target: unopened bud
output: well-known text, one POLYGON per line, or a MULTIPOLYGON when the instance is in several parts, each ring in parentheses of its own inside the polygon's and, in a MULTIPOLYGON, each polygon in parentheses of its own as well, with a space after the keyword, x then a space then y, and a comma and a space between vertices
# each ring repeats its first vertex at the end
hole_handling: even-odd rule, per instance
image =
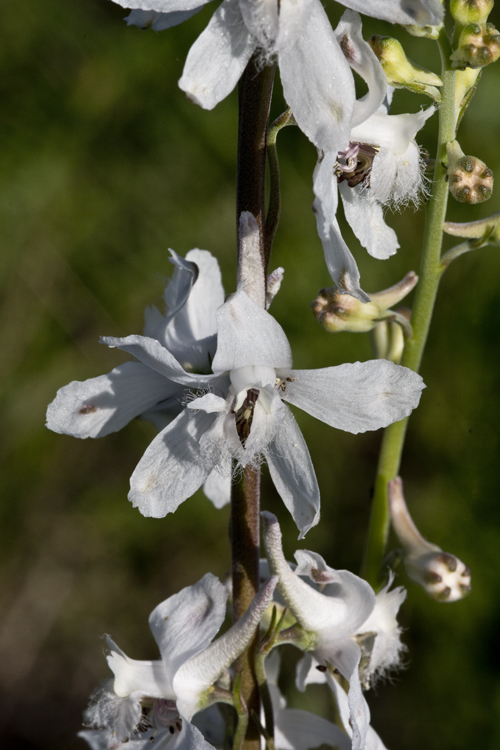
POLYGON ((418 281, 417 275, 413 272, 409 272, 399 283, 381 292, 370 295, 371 299, 368 303, 363 303, 350 295, 344 294, 336 287, 322 289, 319 293, 317 298, 311 305, 312 311, 320 323, 327 331, 332 332, 348 331, 353 332, 369 332, 382 320, 391 319, 395 320, 406 329, 411 336, 411 328, 407 320, 395 312, 389 309, 392 305, 396 304, 412 290, 418 281))
POLYGON ((463 598, 471 592, 471 573, 469 568, 454 555, 443 551, 440 547, 429 542, 423 538, 414 523, 410 515, 404 499, 402 482, 401 477, 397 477, 388 484, 389 501, 392 523, 396 534, 403 548, 403 563, 408 577, 423 587, 426 592, 434 599, 441 602, 452 602, 463 598))
POLYGON ((397 39, 375 35, 370 38, 368 42, 379 60, 386 75, 388 84, 396 88, 406 88, 417 93, 423 93, 428 95, 436 101, 441 101, 440 93, 435 87, 442 86, 442 81, 437 75, 417 65, 407 58, 401 43, 397 39))
POLYGON ((450 0, 450 11, 453 18, 457 23, 463 26, 472 23, 485 23, 494 5, 494 0, 450 0))
POLYGON ((471 23, 464 27, 459 38, 458 47, 450 56, 454 68, 463 69, 467 67, 474 68, 481 68, 497 60, 500 56, 500 35, 494 25, 490 23, 483 24, 471 23))
POLYGON ((493 172, 481 160, 476 157, 464 155, 457 141, 447 144, 449 189, 454 198, 459 202, 473 204, 484 202, 491 197, 493 188, 493 172))

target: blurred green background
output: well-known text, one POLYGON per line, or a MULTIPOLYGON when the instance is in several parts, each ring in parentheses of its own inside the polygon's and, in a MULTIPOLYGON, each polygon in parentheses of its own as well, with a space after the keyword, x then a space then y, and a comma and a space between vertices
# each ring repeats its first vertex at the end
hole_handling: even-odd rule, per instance
MULTIPOLYGON (((216 511, 200 492, 166 520, 145 519, 127 502, 128 478, 155 432, 151 425, 138 420, 106 439, 82 441, 48 432, 44 426, 45 409, 61 385, 109 371, 125 357, 98 344, 98 336, 141 333, 143 308, 159 299, 170 270, 167 248, 185 254, 192 246, 210 249, 220 260, 227 292, 235 291, 234 194, 237 113, 235 92, 210 113, 191 105, 176 86, 189 46, 211 18, 212 5, 180 27, 158 34, 125 27, 123 9, 106 0, 1 0, 0 112, 1 324, 0 328, 2 501, 0 508, 0 727, 2 748, 84 748, 75 736, 91 690, 108 675, 101 637, 107 631, 132 658, 158 657, 146 620, 155 605, 209 570, 223 578, 229 566, 228 510, 216 511)), ((407 669, 370 696, 373 724, 391 750, 497 748, 500 744, 499 614, 500 476, 498 425, 500 421, 499 355, 500 263, 498 249, 485 249, 457 260, 443 279, 422 373, 428 386, 411 423, 402 469, 408 502, 423 535, 466 561, 474 571, 471 597, 454 605, 436 604, 401 574, 397 583, 408 583, 408 598, 402 609, 407 669)), ((284 206, 271 265, 286 267, 285 282, 272 310, 290 337, 297 367, 316 367, 371 358, 366 335, 330 335, 320 329, 307 307, 321 287, 330 285, 311 209, 315 150, 297 130, 289 127, 279 138, 284 206)), ((355 436, 336 431, 297 411, 297 417, 308 442, 322 492, 322 522, 299 545, 322 553, 331 566, 359 571, 381 432, 355 436)), ((385 262, 371 260, 346 227, 346 238, 358 257, 364 288, 369 292, 387 287, 417 267, 424 213, 411 211, 388 216, 403 245, 397 256, 385 262)), ((499 171, 500 69, 487 69, 459 136, 463 148, 499 171)), ((409 37, 404 31, 367 18, 364 32, 399 36, 413 59, 438 71, 439 65, 434 43, 409 37)), ((278 513, 284 527, 287 554, 292 557, 298 533, 265 475, 263 506, 278 513)), ((449 206, 452 220, 474 220, 500 208, 496 195, 482 207, 449 206)), ((428 101, 399 91, 393 111, 415 111, 428 101)), ((437 117, 428 122, 419 140, 432 154, 437 117)), ((307 705, 318 711, 324 696, 312 687, 307 705)), ((277 84, 273 115, 285 108, 277 84)), ((343 9, 329 2, 333 22, 343 9)))

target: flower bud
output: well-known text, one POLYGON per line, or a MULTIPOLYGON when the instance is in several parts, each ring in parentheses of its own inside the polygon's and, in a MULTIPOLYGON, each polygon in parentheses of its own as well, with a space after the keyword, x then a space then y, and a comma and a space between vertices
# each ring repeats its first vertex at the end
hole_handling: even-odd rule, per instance
POLYGON ((485 23, 494 5, 494 0, 450 0, 450 11, 453 18, 457 23, 463 26, 472 23, 485 23))
POLYGON ((406 318, 387 308, 397 303, 413 289, 419 279, 414 272, 409 272, 399 283, 381 292, 370 295, 371 299, 368 303, 363 303, 349 294, 344 294, 336 287, 322 289, 319 293, 317 298, 311 305, 312 312, 317 318, 319 322, 327 331, 334 332, 346 331, 355 332, 367 332, 372 330, 381 320, 392 319, 397 321, 411 336, 411 328, 406 318))
POLYGON ((430 543, 421 536, 410 515, 404 499, 401 477, 397 477, 388 484, 389 502, 391 516, 393 527, 398 538, 403 547, 403 563, 408 577, 423 587, 426 592, 434 599, 441 602, 452 602, 463 598, 471 592, 471 573, 469 568, 454 555, 443 551, 439 546, 430 543))
POLYGON ((481 68, 497 60, 500 56, 500 35, 494 25, 490 23, 483 24, 471 23, 464 27, 460 35, 457 49, 451 54, 450 58, 454 68, 463 69, 467 67, 474 68, 481 68))
POLYGON ((447 144, 449 188, 454 198, 459 202, 464 203, 477 204, 487 200, 491 197, 493 188, 493 172, 479 158, 464 155, 457 141, 447 144))
POLYGON ((466 68, 462 71, 458 70, 456 73, 455 84, 455 99, 456 127, 457 129, 468 105, 474 94, 476 89, 479 77, 482 71, 482 68, 466 68))
POLYGON ((417 93, 423 93, 428 95, 436 101, 441 101, 440 93, 435 87, 442 86, 442 81, 437 75, 417 65, 408 59, 400 42, 395 39, 378 35, 373 35, 368 42, 379 60, 386 75, 388 84, 396 88, 406 88, 417 93))

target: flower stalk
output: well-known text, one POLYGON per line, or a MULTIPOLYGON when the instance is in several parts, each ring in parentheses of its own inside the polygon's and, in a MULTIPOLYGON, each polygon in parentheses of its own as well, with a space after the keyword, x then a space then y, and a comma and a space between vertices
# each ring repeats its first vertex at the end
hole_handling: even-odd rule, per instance
MULTIPOLYGON (((431 195, 427 207, 419 276, 412 316, 413 337, 406 342, 401 364, 418 373, 429 331, 440 279, 445 267, 441 261, 442 236, 449 192, 446 178, 447 144, 455 140, 456 120, 455 95, 455 74, 450 61, 451 46, 445 30, 441 29, 438 40, 442 63, 442 105, 439 111, 439 129, 437 150, 431 195)), ((363 567, 363 575, 373 586, 380 585, 380 570, 384 556, 390 525, 387 488, 389 482, 398 476, 408 421, 407 417, 385 428, 379 458, 370 523, 363 567)))
MULTIPOLYGON (((275 66, 269 66, 259 69, 255 55, 250 60, 239 85, 239 120, 237 166, 237 200, 238 263, 237 278, 241 279, 244 262, 240 218, 243 212, 251 212, 258 225, 259 247, 263 270, 262 278, 266 280, 270 249, 266 254, 265 245, 265 183, 267 130, 275 70, 275 66)), ((258 590, 259 584, 260 522, 260 467, 248 464, 239 483, 233 486, 231 495, 231 530, 233 601, 233 618, 236 622, 246 611, 258 590)), ((235 677, 238 682, 240 702, 246 707, 248 725, 238 724, 240 731, 235 739, 235 747, 247 750, 260 750, 260 730, 251 717, 260 715, 260 701, 259 690, 253 667, 258 638, 258 633, 235 663, 235 677)))

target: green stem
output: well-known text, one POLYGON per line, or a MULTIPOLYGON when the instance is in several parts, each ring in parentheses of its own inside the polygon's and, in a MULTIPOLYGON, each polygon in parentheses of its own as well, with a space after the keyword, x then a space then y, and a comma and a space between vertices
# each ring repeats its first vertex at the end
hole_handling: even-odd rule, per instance
POLYGON ((268 264, 275 233, 279 222, 281 207, 279 164, 277 150, 277 136, 281 129, 287 126, 296 124, 291 109, 287 109, 284 113, 277 118, 272 124, 269 130, 267 138, 267 151, 269 167, 269 181, 270 193, 268 209, 265 227, 265 255, 268 264))
MULTIPOLYGON (((447 161, 446 144, 455 139, 455 73, 450 66, 449 55, 452 50, 444 29, 438 41, 442 60, 442 105, 439 111, 439 134, 432 190, 427 210, 418 283, 412 317, 413 337, 406 342, 402 364, 418 373, 427 339, 440 279, 444 268, 441 263, 442 229, 445 218, 448 196, 448 189, 445 165, 447 161)), ((387 485, 399 472, 408 420, 407 418, 389 426, 384 431, 378 465, 372 509, 363 569, 363 576, 374 586, 380 585, 380 574, 389 531, 390 521, 387 494, 387 485)))

